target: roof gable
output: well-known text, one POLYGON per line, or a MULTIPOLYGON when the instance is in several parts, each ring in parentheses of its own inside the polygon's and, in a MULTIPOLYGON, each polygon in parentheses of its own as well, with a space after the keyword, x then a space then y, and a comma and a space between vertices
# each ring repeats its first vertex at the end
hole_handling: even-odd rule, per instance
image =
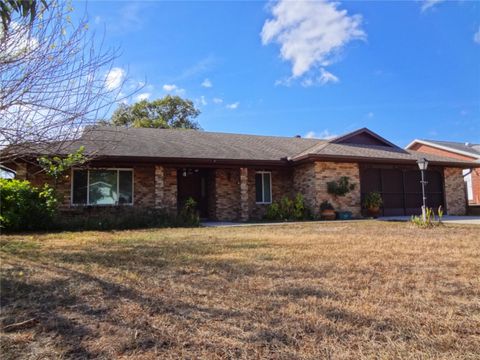
POLYGON ((480 144, 468 144, 457 142, 431 140, 415 139, 404 148, 407 149, 412 149, 416 144, 420 144, 425 145, 443 150, 454 153, 459 154, 470 157, 480 159, 480 144))
POLYGON ((377 134, 367 128, 363 128, 344 135, 331 140, 331 143, 340 144, 351 144, 358 145, 377 146, 381 146, 399 149, 399 147, 377 134))

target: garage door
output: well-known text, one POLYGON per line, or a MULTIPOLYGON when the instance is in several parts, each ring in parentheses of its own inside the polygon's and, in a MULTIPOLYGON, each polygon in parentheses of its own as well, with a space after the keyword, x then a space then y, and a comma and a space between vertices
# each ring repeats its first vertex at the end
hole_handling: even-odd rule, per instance
MULTIPOLYGON (((422 200, 421 175, 417 167, 402 167, 371 165, 366 165, 361 167, 361 188, 362 202, 367 193, 374 191, 378 192, 382 195, 383 203, 383 216, 410 215, 417 215, 421 213, 422 200)), ((439 206, 444 207, 443 178, 441 169, 431 169, 426 172, 426 180, 428 183, 426 187, 427 206, 437 210, 439 206)))

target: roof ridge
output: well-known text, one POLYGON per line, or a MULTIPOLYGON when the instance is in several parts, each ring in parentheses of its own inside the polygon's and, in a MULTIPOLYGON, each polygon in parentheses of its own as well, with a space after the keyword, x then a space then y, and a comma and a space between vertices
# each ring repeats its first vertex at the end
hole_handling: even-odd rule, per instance
MULTIPOLYGON (((224 135, 239 136, 257 137, 266 138, 289 139, 293 139, 304 140, 311 142, 315 141, 321 143, 329 142, 329 140, 323 139, 311 138, 292 136, 268 135, 255 134, 239 133, 226 132, 216 131, 210 131, 190 129, 172 128, 167 129, 163 128, 138 128, 119 126, 113 126, 116 128, 122 130, 143 130, 166 131, 173 131, 171 132, 180 131, 185 131, 192 132, 194 131, 199 133, 224 135)), ((106 125, 98 125, 104 127, 113 127, 106 125)))

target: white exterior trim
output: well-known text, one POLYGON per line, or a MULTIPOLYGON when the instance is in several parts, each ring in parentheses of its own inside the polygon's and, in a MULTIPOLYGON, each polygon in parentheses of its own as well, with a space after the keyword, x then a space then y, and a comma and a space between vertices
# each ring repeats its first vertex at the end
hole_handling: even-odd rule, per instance
POLYGON ((263 201, 265 199, 265 195, 264 190, 265 192, 264 183, 264 174, 269 174, 270 184, 270 202, 264 202, 266 201, 258 202, 256 200, 256 204, 270 204, 273 202, 272 191, 272 175, 271 171, 256 171, 255 174, 261 174, 262 176, 262 197, 263 201))
POLYGON ((134 195, 135 193, 134 188, 135 180, 134 182, 135 173, 133 168, 89 168, 85 169, 79 168, 71 168, 70 183, 70 206, 76 207, 79 206, 96 206, 100 207, 111 206, 134 206, 134 195), (118 202, 115 204, 90 204, 89 198, 90 176, 89 172, 91 171, 104 170, 117 171, 117 194, 119 194, 119 171, 130 171, 132 174, 132 203, 127 203, 119 204, 118 202), (73 203, 74 196, 73 195, 73 191, 74 177, 73 175, 75 170, 82 170, 87 171, 87 200, 86 204, 77 204, 73 203))
POLYGON ((440 149, 450 152, 474 158, 478 160, 480 160, 480 156, 477 154, 475 154, 455 149, 452 148, 427 141, 418 139, 415 139, 406 146, 405 149, 409 150, 411 146, 412 146, 416 143, 418 143, 426 145, 440 149))

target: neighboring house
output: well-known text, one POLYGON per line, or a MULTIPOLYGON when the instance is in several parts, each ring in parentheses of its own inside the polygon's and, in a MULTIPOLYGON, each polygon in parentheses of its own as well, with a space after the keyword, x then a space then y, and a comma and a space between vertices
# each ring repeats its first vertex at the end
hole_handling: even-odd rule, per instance
MULTIPOLYGON (((94 127, 86 130, 80 139, 73 141, 57 153, 72 153, 82 144, 87 153, 96 155, 87 168, 75 169, 57 186, 64 199, 63 208, 91 211, 107 205, 160 208, 175 214, 190 196, 197 201, 201 217, 218 220, 244 220, 261 218, 271 202, 300 193, 304 196, 307 204, 315 214, 319 214, 319 204, 328 199, 338 211, 351 211, 354 216, 361 216, 363 196, 372 191, 378 191, 383 195, 383 215, 402 215, 419 214, 422 201, 420 174, 416 161, 425 157, 424 153, 402 149, 369 130, 364 128, 331 140, 245 135, 186 130, 135 128, 94 127), (327 182, 338 180, 345 175, 356 187, 344 197, 335 197, 327 192, 327 182)), ((442 205, 448 214, 465 214, 466 201, 463 189, 463 169, 472 167, 471 161, 429 154, 427 205, 435 208, 442 205)), ((15 170, 18 178, 25 178, 37 185, 47 180, 44 174, 39 174, 35 162, 37 154, 27 154, 9 166, 15 170)))
MULTIPOLYGON (((430 140, 425 140, 415 139, 405 148, 408 150, 412 150, 425 153, 447 157, 455 159, 476 162, 480 167, 480 144, 476 144, 455 142, 430 140)), ((463 169, 463 173, 467 192, 468 202, 472 204, 480 204, 480 168, 463 169)))

